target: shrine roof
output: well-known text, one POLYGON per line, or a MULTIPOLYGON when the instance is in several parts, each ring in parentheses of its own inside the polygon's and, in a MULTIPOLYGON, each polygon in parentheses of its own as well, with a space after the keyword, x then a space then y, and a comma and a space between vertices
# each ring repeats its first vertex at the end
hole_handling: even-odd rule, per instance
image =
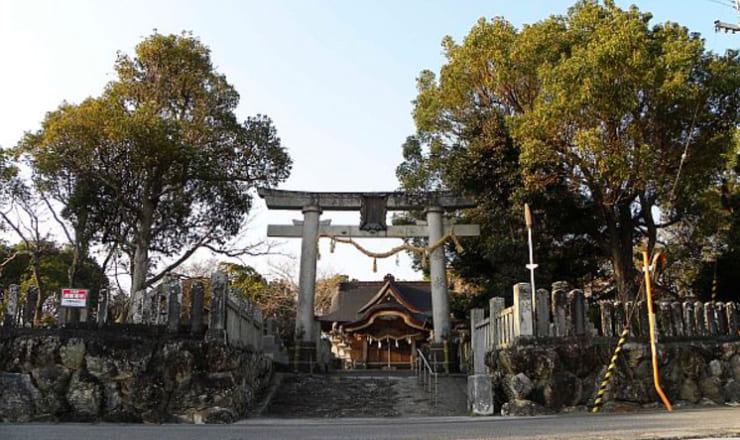
POLYGON ((405 313, 419 321, 431 320, 432 310, 430 282, 420 281, 396 281, 391 277, 386 277, 385 281, 355 282, 341 283, 338 290, 332 300, 332 304, 328 313, 317 317, 318 321, 344 323, 354 322, 373 313, 374 311, 391 307, 382 300, 390 295, 395 299, 393 308, 405 313))

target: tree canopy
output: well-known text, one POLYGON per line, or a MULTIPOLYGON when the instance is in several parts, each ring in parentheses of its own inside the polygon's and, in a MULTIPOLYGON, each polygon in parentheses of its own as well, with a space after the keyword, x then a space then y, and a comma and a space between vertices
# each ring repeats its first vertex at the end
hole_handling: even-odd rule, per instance
POLYGON ((607 268, 622 296, 634 291, 633 246, 644 238, 651 249, 659 238, 659 229, 676 224, 696 208, 696 196, 716 186, 737 124, 740 99, 740 60, 735 52, 720 56, 706 51, 701 37, 674 23, 650 24, 651 15, 633 7, 625 11, 612 2, 579 1, 565 13, 517 29, 504 19, 479 20, 460 44, 447 36, 442 43, 447 62, 437 75, 427 70, 420 73, 414 111, 417 133, 403 145, 404 161, 397 170, 403 188, 451 188, 477 195, 482 206, 473 213, 491 239, 474 243, 469 258, 458 256, 458 270, 470 277, 507 279, 506 275, 522 278, 524 269, 515 272, 511 262, 524 266, 526 247, 520 209, 528 201, 535 211, 540 277, 570 279, 584 275, 595 275, 607 268))
POLYGON ((40 130, 27 134, 18 146, 28 157, 40 187, 52 194, 64 207, 62 215, 84 241, 94 239, 125 254, 129 258, 133 292, 137 292, 160 279, 166 271, 186 260, 197 248, 206 247, 216 251, 226 251, 225 245, 243 229, 252 201, 254 186, 272 186, 288 177, 291 167, 291 161, 268 116, 258 115, 239 122, 235 114, 240 95, 212 65, 209 48, 191 34, 163 35, 155 32, 137 45, 135 57, 119 53, 114 67, 117 75, 100 96, 88 99, 77 105, 65 103, 47 115, 40 130), (174 259, 173 263, 157 274, 152 270, 160 258, 174 259))

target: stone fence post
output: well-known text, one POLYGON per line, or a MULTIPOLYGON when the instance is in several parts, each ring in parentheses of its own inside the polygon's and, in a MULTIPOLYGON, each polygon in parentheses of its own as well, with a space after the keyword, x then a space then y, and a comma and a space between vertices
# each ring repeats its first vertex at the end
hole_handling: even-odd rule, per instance
POLYGON ((537 289, 535 297, 536 301, 535 313, 536 315, 536 336, 541 337, 545 337, 549 336, 550 328, 550 313, 551 309, 550 304, 550 293, 545 289, 537 289))
POLYGON ((583 291, 578 289, 574 289, 567 295, 568 303, 568 307, 570 311, 571 319, 573 327, 573 334, 577 336, 582 336, 586 333, 585 298, 583 291))
POLYGON ((20 293, 20 286, 12 283, 9 287, 8 292, 9 296, 5 312, 4 323, 4 327, 15 327, 16 323, 17 310, 20 293))
POLYGON ((27 291, 25 303, 23 307, 23 326, 29 328, 33 327, 34 321, 34 316, 36 309, 36 304, 38 297, 38 290, 36 286, 29 286, 27 291))
POLYGON ((209 320, 208 339, 216 341, 221 343, 225 343, 225 335, 226 303, 228 291, 228 279, 225 273, 221 272, 215 272, 212 274, 211 291, 211 298, 209 314, 209 320))
POLYGON ((485 367, 485 353, 486 349, 485 344, 485 336, 484 332, 477 329, 478 324, 484 319, 485 311, 481 308, 471 309, 471 316, 470 320, 471 324, 471 350, 473 354, 473 374, 483 374, 486 372, 485 367))
POLYGON ((171 278, 166 281, 166 290, 168 297, 167 306, 168 314, 167 331, 173 333, 177 333, 180 325, 181 309, 181 285, 179 280, 175 278, 171 278))
POLYGON ((514 304, 514 336, 532 336, 534 331, 533 326, 533 320, 531 298, 531 287, 529 283, 516 283, 513 288, 514 304))
POLYGON ((738 321, 738 308, 736 303, 732 302, 727 302, 725 308, 725 312, 727 316, 728 328, 728 334, 733 335, 738 335, 740 328, 740 324, 738 321))
POLYGON ((97 312, 97 320, 98 326, 102 326, 107 323, 108 315, 108 309, 109 293, 108 289, 102 289, 99 293, 98 307, 97 312))
POLYGON ((191 328, 191 333, 195 335, 200 335, 202 331, 203 325, 204 299, 204 286, 201 281, 197 281, 192 284, 191 291, 191 320, 190 324, 191 328))
POLYGON ((606 337, 610 337, 614 336, 613 317, 613 309, 611 301, 602 301, 599 303, 600 309, 601 327, 602 331, 602 335, 606 337))
POLYGON ((501 297, 494 297, 489 300, 489 309, 490 329, 491 333, 490 342, 491 348, 495 348, 502 342, 502 330, 499 324, 498 316, 500 315, 501 311, 505 309, 505 299, 501 297))
POLYGON ((552 301, 552 307, 554 330, 553 336, 562 337, 567 336, 566 304, 567 299, 566 296, 566 291, 561 289, 557 289, 554 287, 551 295, 552 301))

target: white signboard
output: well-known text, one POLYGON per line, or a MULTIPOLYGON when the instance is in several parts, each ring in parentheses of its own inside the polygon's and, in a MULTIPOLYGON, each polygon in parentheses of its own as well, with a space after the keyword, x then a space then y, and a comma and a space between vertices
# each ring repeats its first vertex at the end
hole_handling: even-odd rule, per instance
POLYGON ((87 302, 89 293, 89 290, 85 289, 75 289, 68 288, 62 289, 61 302, 61 307, 72 307, 83 308, 87 306, 87 302))

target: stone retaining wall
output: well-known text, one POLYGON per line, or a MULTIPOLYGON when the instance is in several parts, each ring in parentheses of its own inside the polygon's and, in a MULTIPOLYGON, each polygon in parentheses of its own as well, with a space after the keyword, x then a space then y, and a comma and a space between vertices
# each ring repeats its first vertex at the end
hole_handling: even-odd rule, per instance
MULTIPOLYGON (((614 350, 615 340, 611 338, 570 338, 566 340, 531 340, 521 339, 511 347, 495 349, 487 354, 486 363, 490 368, 496 402, 495 406, 502 414, 527 415, 559 411, 584 410, 591 405, 614 350)), ((662 342, 658 347, 661 385, 669 400, 678 405, 740 403, 740 340, 728 337, 724 339, 662 342)), ((659 399, 653 385, 650 347, 647 342, 628 342, 623 348, 607 398, 606 409, 617 407, 651 407, 657 405, 659 399)))
POLYGON ((0 335, 0 421, 71 421, 229 423, 243 417, 271 377, 272 363, 261 354, 196 338, 82 330, 49 331, 35 330, 0 335))

